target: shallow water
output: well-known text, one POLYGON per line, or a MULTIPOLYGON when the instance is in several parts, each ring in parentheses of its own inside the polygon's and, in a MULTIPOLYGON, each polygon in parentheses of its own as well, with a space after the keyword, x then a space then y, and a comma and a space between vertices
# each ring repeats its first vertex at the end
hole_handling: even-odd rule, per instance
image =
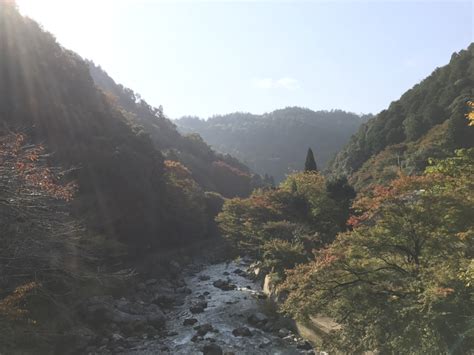
POLYGON ((221 347, 224 353, 229 352, 237 354, 301 354, 306 352, 297 349, 295 343, 290 337, 282 339, 275 334, 261 330, 250 325, 247 320, 248 316, 257 312, 265 313, 268 308, 268 301, 257 297, 261 290, 260 284, 232 272, 238 268, 246 270, 248 264, 244 262, 231 262, 204 266, 201 270, 188 270, 185 279, 187 286, 191 291, 182 305, 176 307, 167 314, 167 330, 170 335, 160 341, 144 340, 142 345, 126 353, 131 354, 157 354, 161 353, 182 354, 202 354, 201 349, 207 344, 213 342, 221 347), (195 342, 191 341, 196 332, 193 326, 209 324, 219 332, 208 332, 203 339, 195 342), (228 279, 238 287, 234 290, 225 291, 213 286, 213 282, 220 279, 224 280, 228 279), (193 314, 189 311, 190 307, 203 299, 209 303, 203 313, 193 314), (233 330, 240 327, 248 327, 253 335, 248 337, 237 337, 232 334, 233 330), (192 326, 183 326, 183 321, 188 318, 197 318, 197 323, 192 326), (199 277, 203 275, 210 276, 209 280, 201 281, 199 277), (227 271, 228 275, 224 275, 227 271))

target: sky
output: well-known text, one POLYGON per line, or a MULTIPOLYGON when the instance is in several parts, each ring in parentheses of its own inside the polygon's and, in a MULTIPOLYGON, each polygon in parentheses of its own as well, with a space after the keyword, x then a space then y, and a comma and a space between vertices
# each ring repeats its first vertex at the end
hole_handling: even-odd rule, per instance
POLYGON ((437 67, 447 64, 453 52, 466 48, 473 40, 474 26, 473 1, 334 1, 256 1, 104 0, 17 0, 21 11, 39 22, 64 46, 93 61, 104 69, 118 82, 140 94, 150 105, 164 107, 164 113, 172 119, 187 115, 205 117, 239 111, 259 114, 288 106, 301 106, 316 110, 341 109, 358 113, 378 113, 407 90, 427 76, 437 67))

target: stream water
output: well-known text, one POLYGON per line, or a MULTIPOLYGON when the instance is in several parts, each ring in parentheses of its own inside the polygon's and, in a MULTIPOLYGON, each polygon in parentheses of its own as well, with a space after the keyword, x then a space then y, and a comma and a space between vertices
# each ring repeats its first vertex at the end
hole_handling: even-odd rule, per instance
POLYGON ((185 271, 185 281, 190 293, 180 305, 174 307, 167 315, 167 327, 168 335, 157 343, 152 340, 144 340, 142 344, 134 349, 130 349, 126 354, 204 354, 219 354, 220 349, 225 354, 309 354, 313 352, 296 348, 302 346, 302 341, 293 334, 285 329, 281 319, 271 318, 275 315, 269 309, 270 304, 262 295, 260 284, 248 278, 245 272, 239 272, 247 269, 248 262, 240 261, 207 265, 197 270, 189 269, 185 271), (269 317, 263 322, 268 326, 262 327, 262 323, 252 325, 248 318, 252 316, 269 317), (225 285, 224 290, 213 285, 219 280, 225 285), (238 328, 243 335, 235 335, 238 328))

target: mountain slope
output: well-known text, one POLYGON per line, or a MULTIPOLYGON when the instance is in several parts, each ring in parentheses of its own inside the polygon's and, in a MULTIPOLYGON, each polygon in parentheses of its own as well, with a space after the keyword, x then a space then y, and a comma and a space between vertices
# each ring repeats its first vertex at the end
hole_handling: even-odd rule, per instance
POLYGON ((324 167, 329 159, 347 142, 349 138, 368 117, 360 116, 339 110, 315 112, 311 110, 297 107, 289 107, 262 115, 255 115, 247 113, 235 113, 222 116, 214 116, 205 121, 195 117, 184 117, 174 122, 182 132, 197 132, 214 148, 218 151, 231 154, 246 163, 249 167, 262 174, 269 174, 279 181, 287 174, 294 170, 302 170, 306 152, 309 146, 314 150, 318 166, 324 167))
POLYGON ((359 188, 375 183, 385 182, 396 176, 400 169, 408 173, 423 171, 429 157, 445 157, 452 154, 453 149, 472 146, 474 142, 474 128, 466 126, 467 101, 474 97, 474 43, 468 49, 453 54, 449 64, 436 70, 428 77, 408 91, 398 100, 391 103, 389 107, 363 125, 350 141, 337 155, 328 168, 335 174, 352 175, 352 182, 359 188))
POLYGON ((253 188, 263 186, 260 176, 252 173, 249 168, 231 156, 215 153, 198 134, 181 135, 171 121, 166 118, 161 107, 157 109, 150 105, 130 89, 116 83, 103 69, 92 62, 88 62, 91 75, 98 87, 105 92, 107 96, 122 112, 131 124, 139 127, 138 129, 149 135, 156 148, 162 152, 167 159, 179 161, 190 170, 192 177, 204 190, 217 192, 226 197, 243 196, 248 196, 253 188))
MULTIPOLYGON (((208 223, 214 217, 207 209, 205 191, 188 176, 178 174, 180 166, 167 162, 167 158, 156 147, 161 139, 166 146, 165 136, 153 140, 138 126, 132 124, 129 114, 101 90, 97 88, 89 72, 88 64, 75 53, 60 46, 52 35, 46 32, 33 20, 21 16, 12 2, 0 2, 0 119, 2 136, 10 131, 27 133, 34 143, 43 143, 48 153, 48 164, 54 166, 59 165, 68 170, 67 179, 77 181, 78 185, 77 197, 72 201, 71 212, 77 217, 85 220, 90 229, 128 243, 130 250, 142 250, 204 238, 209 234, 208 223)), ((221 177, 224 181, 228 177, 223 173, 221 177)))

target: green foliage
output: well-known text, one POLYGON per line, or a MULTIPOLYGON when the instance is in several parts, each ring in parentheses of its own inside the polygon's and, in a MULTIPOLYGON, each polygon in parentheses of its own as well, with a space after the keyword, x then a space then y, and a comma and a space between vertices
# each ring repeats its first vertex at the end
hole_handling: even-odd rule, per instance
POLYGON ((336 200, 329 197, 324 178, 316 172, 304 172, 291 175, 276 189, 257 190, 247 199, 236 198, 226 201, 222 211, 217 218, 220 230, 236 249, 243 253, 248 253, 262 260, 266 266, 281 274, 284 269, 292 267, 296 264, 307 260, 314 248, 318 248, 331 241, 340 230, 341 208, 336 200))
POLYGON ((467 101, 474 96, 473 86, 474 80, 474 43, 469 48, 453 55, 449 64, 436 70, 428 77, 405 93, 400 98, 361 127, 330 164, 328 169, 333 173, 351 176, 351 181, 359 190, 373 183, 386 182, 395 178, 400 169, 407 173, 419 173, 424 170, 428 157, 433 156, 440 158, 449 156, 454 149, 472 147, 474 143, 474 127, 466 128, 467 101))
POLYGON ((284 270, 292 268, 299 264, 306 262, 308 259, 308 252, 306 252, 302 243, 301 242, 289 241, 278 239, 270 239, 263 244, 262 249, 263 266, 271 270, 279 275, 283 274, 284 270))
POLYGON ((329 247, 318 252, 313 262, 296 268, 288 273, 284 287, 291 291, 284 308, 292 315, 303 318, 313 314, 321 314, 331 317, 341 325, 340 329, 327 336, 325 345, 329 350, 356 353, 369 350, 376 350, 382 353, 396 353, 400 351, 416 354, 439 353, 465 353, 474 347, 474 302, 472 284, 472 259, 474 255, 474 206, 473 183, 474 153, 472 149, 457 152, 455 157, 439 161, 428 169, 424 175, 417 177, 402 176, 387 187, 373 190, 369 196, 362 196, 356 205, 361 210, 353 231, 339 235, 329 247))
POLYGON ((369 116, 361 116, 339 110, 327 111, 317 111, 296 107, 290 107, 261 115, 256 115, 245 113, 234 113, 222 116, 214 116, 204 120, 194 117, 184 117, 175 121, 180 131, 187 133, 194 132, 198 133, 216 150, 225 153, 231 154, 247 164, 251 169, 261 174, 267 174, 274 177, 277 183, 282 182, 287 174, 304 169, 304 162, 301 158, 306 154, 306 147, 310 146, 314 148, 317 154, 319 168, 324 167, 330 158, 348 141, 350 137, 369 116))
POLYGON ((356 193, 353 187, 348 183, 347 177, 343 176, 329 178, 326 183, 326 187, 327 193, 330 198, 335 201, 340 210, 339 214, 340 218, 338 222, 341 230, 344 230, 347 221, 349 217, 350 208, 353 200, 356 196, 356 193))
POLYGON ((308 151, 306 156, 305 165, 305 169, 303 169, 307 172, 317 171, 318 170, 317 167, 313 152, 311 148, 308 148, 308 151))

